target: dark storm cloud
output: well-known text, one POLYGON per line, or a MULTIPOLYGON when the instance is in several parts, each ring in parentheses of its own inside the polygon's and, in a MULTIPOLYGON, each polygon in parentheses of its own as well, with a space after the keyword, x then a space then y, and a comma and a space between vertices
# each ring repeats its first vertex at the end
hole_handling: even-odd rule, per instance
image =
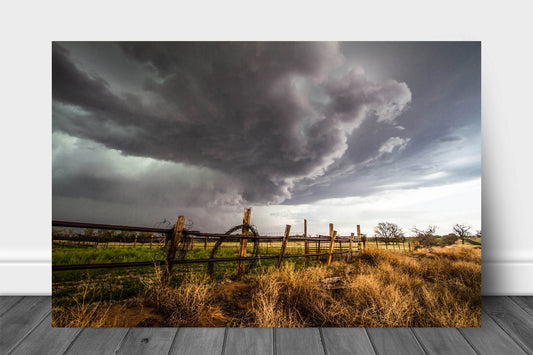
MULTIPOLYGON (((68 51, 59 44, 53 44, 53 130, 97 142, 128 155, 208 167, 233 179, 235 191, 245 200, 254 203, 280 202, 292 196, 290 191, 299 180, 312 180, 328 171, 330 177, 356 163, 381 159, 404 148, 409 140, 406 134, 399 133, 394 122, 411 101, 411 92, 407 85, 393 80, 377 83, 368 79, 362 70, 348 66, 336 43, 126 43, 118 44, 128 58, 146 66, 145 96, 116 93, 105 79, 87 71, 73 60, 68 51), (372 130, 378 132, 371 144, 351 145, 350 140, 372 130)), ((97 176, 89 171, 72 171, 70 176, 54 179, 54 194, 71 197, 109 196, 113 199, 119 199, 135 188, 135 182, 122 178, 97 176)), ((143 185, 148 192, 157 189, 143 185)))

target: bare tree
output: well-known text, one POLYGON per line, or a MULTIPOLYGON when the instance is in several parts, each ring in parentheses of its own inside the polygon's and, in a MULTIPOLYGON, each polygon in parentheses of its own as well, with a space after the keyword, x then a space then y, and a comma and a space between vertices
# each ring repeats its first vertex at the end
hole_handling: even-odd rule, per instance
POLYGON ((481 238, 482 236, 482 230, 480 229, 481 230, 477 230, 475 235, 477 238, 481 238))
POLYGON ((375 237, 383 240, 388 248, 389 241, 398 241, 404 234, 401 228, 397 224, 386 222, 380 222, 374 229, 375 237))
POLYGON ((470 237, 471 235, 470 230, 471 228, 472 227, 465 224, 457 224, 453 226, 454 235, 455 234, 461 239, 462 243, 463 245, 464 243, 464 239, 470 237))
POLYGON ((437 227, 438 226, 433 226, 429 225, 426 229, 419 229, 416 227, 411 228, 411 230, 414 234, 414 237, 417 239, 421 246, 428 247, 436 246, 438 244, 435 235, 434 235, 436 231, 437 227))
POLYGON ((430 224, 425 230, 419 229, 416 227, 411 228, 411 230, 415 235, 416 236, 422 235, 427 236, 432 236, 435 234, 436 230, 439 227, 435 226, 431 226, 430 224))

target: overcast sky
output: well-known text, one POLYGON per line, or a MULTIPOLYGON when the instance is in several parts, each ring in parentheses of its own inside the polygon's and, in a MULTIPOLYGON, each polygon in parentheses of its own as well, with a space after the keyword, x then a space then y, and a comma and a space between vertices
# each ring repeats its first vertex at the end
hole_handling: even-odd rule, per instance
POLYGON ((398 223, 406 232, 413 226, 438 225, 437 234, 449 233, 454 223, 465 223, 481 229, 481 55, 479 42, 388 42, 174 43, 54 42, 52 48, 52 219, 149 226, 166 219, 174 222, 178 214, 184 214, 196 230, 222 232, 241 222, 243 207, 252 207, 252 221, 262 234, 282 234, 286 223, 293 225, 292 233, 302 233, 304 217, 308 220, 309 232, 327 234, 329 222, 343 235, 353 232, 357 223, 368 235, 379 221, 398 223))

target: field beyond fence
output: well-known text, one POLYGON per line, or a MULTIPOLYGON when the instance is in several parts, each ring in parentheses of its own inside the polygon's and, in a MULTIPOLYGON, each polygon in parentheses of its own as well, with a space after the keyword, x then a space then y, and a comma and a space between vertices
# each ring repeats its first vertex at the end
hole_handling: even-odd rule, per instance
POLYGON ((61 221, 52 221, 52 226, 89 230, 91 233, 53 233, 52 240, 55 245, 99 248, 133 247, 164 248, 166 252, 165 258, 140 261, 70 264, 53 262, 52 271, 92 269, 142 267, 156 265, 164 265, 164 278, 168 279, 175 264, 207 264, 208 270, 212 273, 213 263, 226 262, 237 262, 237 273, 240 277, 247 271, 246 262, 252 266, 263 260, 277 260, 277 267, 281 266, 283 260, 295 258, 315 258, 326 257, 329 265, 334 256, 345 255, 347 262, 356 253, 365 247, 366 243, 361 241, 360 227, 357 226, 357 236, 354 232, 349 236, 338 236, 333 224, 329 224, 329 235, 307 236, 307 220, 304 220, 304 233, 300 236, 290 236, 291 226, 287 224, 284 235, 274 236, 260 235, 254 226, 250 224, 251 209, 244 209, 243 224, 234 227, 224 233, 207 233, 184 229, 185 217, 179 216, 174 227, 168 229, 61 221), (209 257, 205 258, 188 257, 189 252, 199 246, 205 250, 210 250, 209 257), (140 232, 140 234, 127 234, 119 235, 111 233, 92 235, 94 229, 109 231, 119 231, 140 232), (237 256, 220 256, 221 250, 235 247, 238 252, 237 256))

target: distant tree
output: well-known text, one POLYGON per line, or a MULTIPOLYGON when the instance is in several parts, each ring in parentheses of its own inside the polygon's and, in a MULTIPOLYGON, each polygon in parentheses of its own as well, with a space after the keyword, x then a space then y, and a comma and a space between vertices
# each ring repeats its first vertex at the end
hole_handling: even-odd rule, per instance
POLYGON ((449 234, 442 236, 442 245, 446 246, 455 244, 456 242, 459 238, 453 233, 449 233, 449 234))
POLYGON ((411 230, 414 234, 414 236, 418 242, 422 247, 427 247, 431 248, 433 246, 439 245, 436 237, 435 234, 437 227, 438 226, 429 226, 425 229, 418 229, 417 227, 413 227, 411 230))
POLYGON ((86 228, 84 231, 84 236, 91 237, 95 235, 96 234, 94 229, 90 228, 86 228))
POLYGON ((477 238, 481 238, 482 236, 482 230, 480 229, 481 230, 477 230, 475 235, 477 238))
POLYGON ((457 224, 453 226, 454 235, 455 234, 462 242, 462 244, 464 244, 464 240, 465 238, 469 238, 471 235, 470 230, 471 228, 472 227, 464 224, 457 224))
POLYGON ((398 241, 404 234, 401 228, 397 224, 386 222, 380 222, 374 229, 375 237, 382 239, 385 243, 388 248, 389 241, 398 241))

